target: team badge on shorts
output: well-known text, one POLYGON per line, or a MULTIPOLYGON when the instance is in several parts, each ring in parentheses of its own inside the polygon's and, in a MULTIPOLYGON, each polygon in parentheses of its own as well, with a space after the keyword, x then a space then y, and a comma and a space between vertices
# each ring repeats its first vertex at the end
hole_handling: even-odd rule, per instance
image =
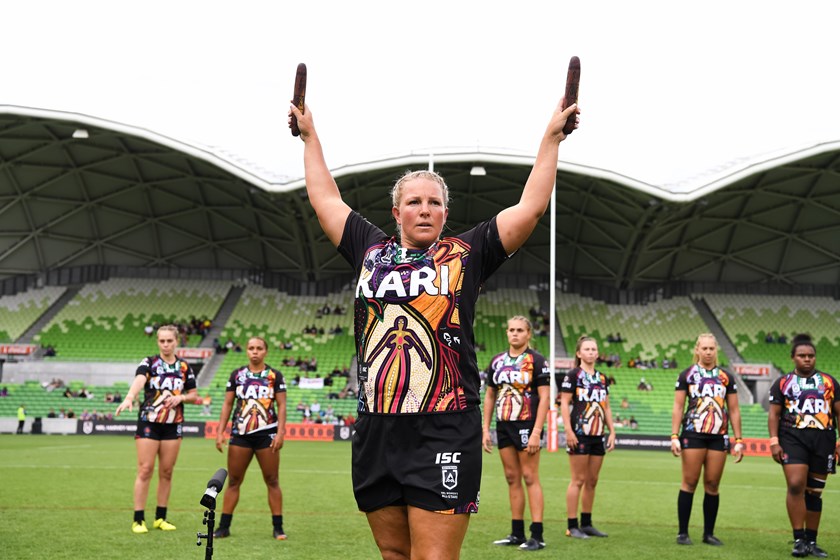
POLYGON ((458 466, 441 466, 442 474, 442 483, 444 487, 448 490, 452 490, 457 487, 458 481, 458 466))

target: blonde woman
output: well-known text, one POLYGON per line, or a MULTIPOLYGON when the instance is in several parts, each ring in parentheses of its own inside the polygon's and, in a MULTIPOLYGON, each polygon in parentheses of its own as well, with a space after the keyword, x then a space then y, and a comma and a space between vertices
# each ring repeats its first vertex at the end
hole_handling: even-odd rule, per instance
POLYGON ((543 518, 544 504, 542 488, 539 477, 539 466, 541 435, 550 401, 550 370, 544 357, 529 347, 533 330, 530 321, 521 315, 508 319, 506 331, 510 349, 492 358, 487 373, 487 386, 484 405, 483 448, 489 454, 492 450, 490 427, 495 412, 498 449, 508 486, 512 520, 511 535, 493 543, 497 545, 513 545, 530 552, 546 547, 543 538, 543 518), (524 529, 525 492, 522 485, 523 480, 526 486, 531 517, 530 538, 526 540, 524 529))
POLYGON ((708 332, 698 336, 694 350, 694 364, 680 374, 677 381, 672 416, 671 450, 674 455, 682 458, 682 481, 678 499, 678 519, 679 529, 676 543, 682 545, 692 545, 688 530, 694 494, 702 472, 705 492, 703 505, 704 521, 703 542, 717 547, 724 544, 713 534, 719 506, 719 487, 730 445, 728 430, 730 422, 735 438, 733 452, 736 463, 741 461, 743 454, 741 422, 736 383, 732 376, 718 365, 718 346, 715 337, 708 332))
POLYGON ((606 452, 613 450, 615 445, 615 433, 609 400, 609 384, 606 377, 596 369, 595 364, 598 354, 597 342, 592 337, 582 336, 577 343, 575 353, 575 367, 564 375, 559 389, 561 398, 561 413, 565 427, 566 447, 570 462, 571 478, 566 494, 567 512, 567 536, 582 539, 609 536, 593 526, 592 517, 597 482, 606 452), (580 524, 577 515, 579 501, 581 508, 580 524))
POLYGON ((145 522, 145 510, 151 478, 153 474, 156 460, 158 464, 157 506, 153 528, 165 531, 171 531, 177 528, 166 519, 174 468, 181 445, 182 435, 181 425, 184 419, 183 403, 195 403, 197 396, 195 376, 190 366, 175 355, 178 339, 178 328, 172 325, 160 326, 156 334, 159 354, 144 358, 138 366, 134 379, 123 402, 116 408, 116 417, 125 409, 132 411, 135 398, 143 391, 143 399, 139 409, 138 420, 135 438, 138 460, 138 469, 134 487, 134 518, 131 531, 136 534, 149 533, 145 522))

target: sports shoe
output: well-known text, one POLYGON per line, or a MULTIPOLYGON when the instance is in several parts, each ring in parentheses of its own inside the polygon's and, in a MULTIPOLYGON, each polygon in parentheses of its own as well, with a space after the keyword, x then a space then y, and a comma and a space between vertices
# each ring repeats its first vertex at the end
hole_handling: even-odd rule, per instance
POLYGON ((132 523, 132 532, 136 534, 143 534, 148 533, 148 529, 146 526, 145 521, 137 522, 136 521, 132 523))
POLYGON ((522 537, 511 534, 504 538, 499 540, 494 541, 493 545, 508 546, 518 546, 525 543, 527 541, 523 535, 522 537))
POLYGON ((808 544, 802 539, 796 539, 791 553, 795 557, 805 557, 809 555, 810 551, 808 544))
POLYGON ((519 550, 529 551, 533 551, 540 550, 545 548, 545 542, 538 540, 534 538, 530 538, 524 543, 519 545, 519 550))
POLYGON ((828 557, 828 553, 819 547, 816 543, 812 541, 808 545, 808 551, 810 555, 815 557, 824 558, 828 557))
POLYGON ((214 531, 213 536, 217 539, 226 538, 230 537, 230 527, 219 527, 214 531))
POLYGON ((718 538, 711 534, 707 534, 703 536, 702 541, 703 543, 715 546, 723 546, 723 543, 718 538))
POLYGON ((590 536, 591 537, 606 537, 609 535, 602 532, 597 529, 593 526, 585 526, 581 527, 581 531, 590 536))
POLYGON ((287 535, 282 531, 284 530, 280 529, 275 528, 273 531, 273 538, 276 540, 287 540, 287 535))
POLYGON ((155 520, 153 524, 153 528, 158 529, 165 531, 172 531, 176 530, 176 526, 175 526, 164 519, 160 518, 155 520))
POLYGON ((681 533, 677 535, 676 542, 679 545, 693 545, 693 541, 692 541, 687 533, 681 533))
POLYGON ((589 539, 590 537, 578 527, 574 527, 566 530, 566 536, 579 539, 589 539))

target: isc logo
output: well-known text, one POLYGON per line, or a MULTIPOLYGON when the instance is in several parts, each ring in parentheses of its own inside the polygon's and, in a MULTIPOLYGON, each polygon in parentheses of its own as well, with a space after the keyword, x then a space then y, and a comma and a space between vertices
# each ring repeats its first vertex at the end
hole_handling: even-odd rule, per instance
POLYGON ((445 464, 460 463, 460 452, 443 452, 436 454, 436 464, 445 464))

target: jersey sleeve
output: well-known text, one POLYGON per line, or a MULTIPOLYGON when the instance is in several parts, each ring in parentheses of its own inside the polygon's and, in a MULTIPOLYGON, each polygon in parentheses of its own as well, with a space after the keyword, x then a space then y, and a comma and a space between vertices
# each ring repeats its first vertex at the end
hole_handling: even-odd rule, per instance
POLYGON ((735 377, 729 372, 725 370, 720 371, 725 374, 727 379, 726 388, 726 394, 727 396, 731 394, 737 394, 737 382, 735 377))
POLYGON ((353 268, 355 272, 359 273, 364 263, 364 256, 368 248, 376 243, 386 240, 388 236, 379 228, 368 221, 356 211, 351 211, 347 218, 341 240, 338 246, 338 251, 353 268))
POLYGON ((187 362, 181 362, 185 365, 184 376, 184 393, 197 388, 196 377, 192 368, 187 362))
POLYGON ((231 373, 227 382, 226 387, 226 392, 235 392, 236 388, 236 376, 239 369, 234 369, 231 373))
POLYGON ((577 368, 575 368, 566 372, 563 377, 560 384, 559 391, 565 393, 574 393, 576 389, 576 380, 577 368))
POLYGON ((688 373, 691 368, 689 368, 680 373, 675 384, 675 391, 688 391, 688 373))
POLYGON ((534 352, 534 370, 535 374, 534 383, 534 387, 546 386, 550 386, 550 370, 548 362, 541 354, 534 352))
POLYGON ((135 377, 139 375, 146 377, 150 374, 151 369, 151 364, 154 357, 145 357, 138 365, 136 370, 135 377))
POLYGON ((775 405, 784 406, 784 397, 781 390, 782 380, 783 382, 784 377, 780 377, 770 386, 769 401, 770 405, 775 405))
POLYGON ((274 389, 275 394, 280 393, 284 393, 287 391, 286 387, 286 383, 283 374, 278 370, 272 368, 272 370, 275 374, 274 385, 273 389, 274 389))

